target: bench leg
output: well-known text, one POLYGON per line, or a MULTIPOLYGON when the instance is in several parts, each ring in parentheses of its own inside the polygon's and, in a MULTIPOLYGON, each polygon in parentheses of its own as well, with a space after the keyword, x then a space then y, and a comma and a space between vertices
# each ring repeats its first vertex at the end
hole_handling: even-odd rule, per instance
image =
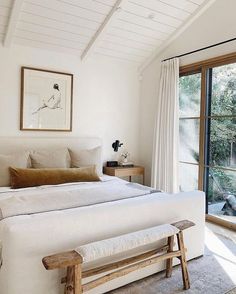
POLYGON ((68 268, 67 266, 67 275, 65 289, 65 294, 74 294, 74 280, 73 282, 74 274, 74 268, 73 266, 69 266, 68 268))
POLYGON ((75 266, 74 267, 74 294, 82 294, 82 268, 80 264, 75 266))
POLYGON ((81 285, 82 276, 81 265, 76 265, 74 266, 69 266, 67 269, 67 275, 65 289, 65 294, 82 294, 82 283, 81 285))
POLYGON ((185 254, 185 250, 183 237, 183 233, 181 230, 177 235, 178 246, 180 251, 181 251, 180 262, 181 263, 182 275, 184 287, 185 291, 186 290, 190 288, 190 283, 188 271, 187 267, 187 263, 185 254))
MULTIPOLYGON (((166 264, 166 278, 170 278, 172 274, 173 262, 173 258, 169 258, 171 259, 167 259, 166 264)), ((174 236, 170 236, 169 238, 168 236, 168 251, 166 252, 171 252, 173 251, 174 241, 174 236)))

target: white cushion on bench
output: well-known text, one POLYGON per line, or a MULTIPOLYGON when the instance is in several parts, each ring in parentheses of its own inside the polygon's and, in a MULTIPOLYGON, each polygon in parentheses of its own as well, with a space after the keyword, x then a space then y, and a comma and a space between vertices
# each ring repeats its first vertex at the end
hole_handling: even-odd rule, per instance
POLYGON ((82 257, 84 262, 94 261, 98 259, 114 255, 119 253, 137 248, 145 245, 150 244, 178 233, 179 231, 177 228, 169 224, 165 224, 127 234, 112 238, 91 243, 86 245, 80 246, 76 250, 82 257))

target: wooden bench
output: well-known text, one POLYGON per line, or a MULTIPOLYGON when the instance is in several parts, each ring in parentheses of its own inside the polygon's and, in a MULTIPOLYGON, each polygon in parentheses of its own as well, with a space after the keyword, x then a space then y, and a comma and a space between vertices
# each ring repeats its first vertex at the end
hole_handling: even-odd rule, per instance
MULTIPOLYGON (((61 283, 65 283, 65 294, 80 294, 114 279, 151 265, 161 261, 166 260, 166 277, 169 278, 172 274, 173 258, 175 257, 179 259, 181 264, 183 283, 185 290, 190 288, 189 274, 188 274, 183 235, 183 230, 184 230, 195 225, 192 221, 184 220, 172 224, 167 226, 172 226, 176 229, 176 234, 167 234, 167 244, 160 248, 153 250, 122 260, 84 271, 82 271, 82 265, 86 260, 88 253, 85 252, 91 250, 90 244, 82 246, 85 251, 83 255, 77 252, 81 249, 80 248, 75 250, 44 257, 42 261, 45 268, 48 270, 67 268, 67 273, 66 277, 62 278, 61 283), (113 271, 105 275, 92 281, 82 285, 82 278, 90 277, 99 274, 108 272, 109 271, 113 271), (174 244, 174 236, 177 235, 178 250, 173 250, 174 244)), ((138 245, 142 241, 140 237, 142 233, 146 236, 156 230, 157 234, 159 226, 158 226, 151 229, 151 231, 146 230, 138 231, 139 235, 134 235, 138 245)), ((115 238, 112 238, 105 241, 105 244, 110 251, 115 242, 115 238)), ((104 240, 93 243, 92 249, 95 245, 98 246, 103 242, 100 246, 104 246, 104 240)), ((122 236, 116 237, 119 238, 119 242, 123 240, 122 238, 127 239, 128 234, 122 236)), ((111 256, 109 252, 107 256, 111 256)))

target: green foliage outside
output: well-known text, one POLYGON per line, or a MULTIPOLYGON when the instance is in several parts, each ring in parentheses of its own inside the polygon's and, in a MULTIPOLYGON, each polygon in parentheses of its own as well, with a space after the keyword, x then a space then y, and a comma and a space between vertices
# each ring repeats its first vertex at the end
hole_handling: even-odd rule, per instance
POLYGON ((236 171, 235 158, 236 154, 235 150, 236 140, 236 65, 232 64, 213 69, 212 82, 213 87, 212 92, 211 115, 225 115, 230 117, 215 119, 211 119, 210 132, 211 132, 210 139, 210 165, 235 168, 235 172, 218 169, 211 169, 210 172, 211 177, 210 182, 208 199, 214 201, 220 200, 223 192, 232 193, 236 195, 236 171), (218 188, 216 183, 216 182, 218 183, 218 188))
MULTIPOLYGON (((209 182, 208 201, 211 202, 222 200, 223 193, 232 193, 236 196, 236 64, 235 64, 214 68, 212 71, 212 94, 210 115, 215 116, 230 116, 228 117, 220 117, 208 120, 210 132, 210 141, 209 164, 215 166, 229 167, 231 169, 235 169, 235 172, 214 168, 209 169, 209 182)), ((200 116, 200 99, 201 79, 200 74, 193 74, 195 75, 185 76, 180 78, 180 116, 200 116)), ((194 149, 192 152, 193 157, 197 160, 199 156, 194 149)), ((180 132, 185 130, 180 130, 180 132)))

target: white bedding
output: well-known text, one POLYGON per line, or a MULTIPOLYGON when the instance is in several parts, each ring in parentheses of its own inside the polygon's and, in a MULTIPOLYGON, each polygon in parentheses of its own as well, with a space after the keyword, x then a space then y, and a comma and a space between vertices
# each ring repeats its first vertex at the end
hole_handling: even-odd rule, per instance
MULTIPOLYGON (((114 201, 106 201, 102 203, 67 209, 54 210, 46 212, 8 217, 0 221, 0 238, 2 246, 2 257, 3 263, 0 273, 0 294, 53 294, 64 293, 60 281, 62 271, 45 271, 41 261, 44 256, 61 251, 73 249, 84 244, 136 231, 161 224, 174 222, 183 219, 188 219, 196 223, 196 226, 186 231, 185 237, 188 250, 188 258, 193 258, 203 254, 204 232, 205 198, 202 192, 181 193, 177 195, 170 195, 162 193, 147 193, 143 191, 139 196, 114 201)), ((102 293, 153 273, 161 269, 164 264, 161 264, 136 272, 103 285, 89 292, 97 294, 102 293)), ((92 187, 94 183, 86 183, 73 185, 62 185, 58 187, 47 187, 47 189, 58 190, 76 189, 80 187, 92 187)), ((116 178, 105 177, 100 185, 114 185, 128 182, 116 178)), ((9 189, 1 188, 0 199, 7 199, 9 195, 9 189)), ((45 187, 30 189, 37 191, 45 191, 45 187)), ((19 193, 28 193, 29 189, 20 189, 19 193)), ((100 262, 107 262, 112 261, 108 259, 100 262)))
POLYGON ((49 186, 45 186, 23 189, 17 189, 0 192, 0 220, 7 218, 16 216, 40 213, 80 207, 124 199, 133 197, 137 197, 152 193, 157 191, 149 187, 146 187, 139 184, 131 183, 119 179, 112 178, 99 182, 90 182, 70 183, 62 185, 49 186))

